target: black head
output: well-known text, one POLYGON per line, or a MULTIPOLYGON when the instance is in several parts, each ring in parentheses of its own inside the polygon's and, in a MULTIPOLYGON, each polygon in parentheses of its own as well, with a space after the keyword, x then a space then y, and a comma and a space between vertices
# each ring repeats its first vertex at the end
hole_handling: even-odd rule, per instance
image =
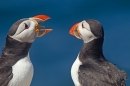
POLYGON ((9 36, 12 38, 21 42, 27 42, 32 43, 35 39, 36 37, 40 37, 49 32, 53 30, 51 29, 47 29, 43 26, 40 26, 40 23, 45 21, 46 20, 47 20, 51 17, 44 15, 36 15, 38 16, 33 16, 35 17, 21 19, 14 23, 11 27, 8 33, 8 37, 9 36))
POLYGON ((71 34, 76 37, 83 40, 85 44, 86 43, 87 43, 95 39, 99 39, 103 40, 104 38, 104 33, 102 25, 100 24, 101 23, 96 20, 84 20, 84 21, 77 23, 71 28, 70 33, 71 34))
POLYGON ((104 34, 103 27, 99 21, 95 20, 86 20, 86 21, 89 25, 92 33, 97 37, 100 38, 104 38, 104 34))
POLYGON ((19 26, 23 21, 28 20, 26 17, 25 19, 23 19, 19 20, 12 25, 8 33, 9 36, 13 36, 16 32, 19 26))

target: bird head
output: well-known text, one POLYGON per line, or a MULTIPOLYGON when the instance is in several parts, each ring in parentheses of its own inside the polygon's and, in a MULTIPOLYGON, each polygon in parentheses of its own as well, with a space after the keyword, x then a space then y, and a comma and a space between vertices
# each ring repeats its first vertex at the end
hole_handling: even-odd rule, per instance
POLYGON ((8 35, 12 38, 21 42, 25 42, 32 43, 35 39, 37 37, 41 37, 46 34, 52 31, 52 29, 46 28, 44 26, 40 26, 41 23, 49 19, 50 19, 50 17, 45 15, 39 15, 32 17, 28 18, 24 18, 19 20, 12 25, 8 33, 8 35))
POLYGON ((73 25, 70 30, 69 33, 79 39, 81 39, 85 42, 83 43, 87 43, 95 39, 101 38, 102 40, 104 37, 104 33, 102 25, 100 24, 101 23, 96 20, 85 20, 80 22, 79 22, 73 25))

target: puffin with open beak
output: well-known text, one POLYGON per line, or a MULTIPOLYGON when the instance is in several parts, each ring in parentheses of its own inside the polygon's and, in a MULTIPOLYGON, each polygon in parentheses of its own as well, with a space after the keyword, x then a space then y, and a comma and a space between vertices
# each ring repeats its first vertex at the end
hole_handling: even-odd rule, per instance
POLYGON ((104 33, 103 28, 100 22, 96 20, 91 19, 89 20, 84 20, 80 22, 73 25, 69 32, 72 35, 79 39, 83 40, 83 45, 77 57, 77 58, 73 64, 71 70, 71 76, 73 81, 75 85, 76 86, 126 86, 125 82, 126 76, 126 75, 125 71, 119 69, 113 64, 106 60, 106 59, 103 54, 102 50, 104 38, 104 33))
POLYGON ((33 71, 34 71, 32 63, 30 59, 29 52, 29 50, 36 37, 41 37, 46 34, 52 31, 52 29, 46 28, 45 27, 40 25, 43 22, 49 19, 50 19, 50 17, 45 15, 36 15, 38 16, 33 16, 35 17, 21 19, 14 23, 11 27, 8 33, 6 38, 6 42, 4 47, 2 51, 2 55, 0 57, 0 86, 30 86, 30 84, 32 80, 33 75, 33 71))

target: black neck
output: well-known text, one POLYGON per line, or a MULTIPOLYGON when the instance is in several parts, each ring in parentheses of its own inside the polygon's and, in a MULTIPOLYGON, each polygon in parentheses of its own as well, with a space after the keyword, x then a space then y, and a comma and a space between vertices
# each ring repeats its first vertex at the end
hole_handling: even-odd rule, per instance
POLYGON ((12 38, 7 35, 6 39, 6 43, 4 48, 2 54, 7 55, 21 56, 26 56, 28 53, 32 43, 23 42, 23 43, 16 40, 12 38))
POLYGON ((27 56, 32 43, 28 43, 24 42, 24 43, 18 41, 8 36, 6 38, 6 43, 4 48, 2 52, 2 54, 0 58, 0 65, 3 66, 12 66, 19 60, 27 56))
POLYGON ((102 49, 103 45, 103 39, 95 39, 93 40, 88 43, 84 43, 79 55, 79 58, 81 62, 85 62, 85 60, 90 59, 97 59, 95 60, 99 59, 98 60, 102 59, 106 60, 103 55, 102 49))

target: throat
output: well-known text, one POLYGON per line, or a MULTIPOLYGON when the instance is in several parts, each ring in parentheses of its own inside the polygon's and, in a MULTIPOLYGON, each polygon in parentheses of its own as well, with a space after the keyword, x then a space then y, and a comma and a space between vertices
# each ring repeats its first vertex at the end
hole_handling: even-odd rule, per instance
POLYGON ((6 44, 3 50, 3 53, 8 54, 21 56, 22 55, 27 55, 31 46, 32 43, 22 42, 20 42, 8 36, 6 38, 6 44))
POLYGON ((8 36, 6 38, 6 43, 4 48, 2 52, 2 58, 4 59, 0 60, 0 62, 3 62, 0 64, 4 64, 12 66, 13 65, 19 60, 27 56, 32 43, 27 43, 25 42, 23 43, 13 39, 14 38, 12 38, 8 36))
POLYGON ((82 63, 86 63, 86 60, 90 59, 97 60, 101 60, 99 59, 104 60, 105 60, 104 56, 102 51, 103 39, 95 39, 87 43, 84 43, 81 50, 79 55, 79 59, 82 63))

